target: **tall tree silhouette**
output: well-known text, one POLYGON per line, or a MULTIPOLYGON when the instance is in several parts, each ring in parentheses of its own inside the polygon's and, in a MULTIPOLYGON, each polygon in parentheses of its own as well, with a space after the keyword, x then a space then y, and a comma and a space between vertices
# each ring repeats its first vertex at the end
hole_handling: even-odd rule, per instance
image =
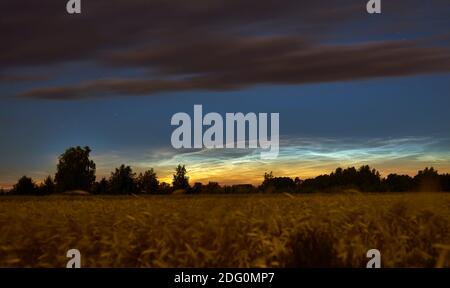
POLYGON ((173 180, 172 185, 174 189, 174 190, 181 189, 185 189, 185 190, 189 189, 189 179, 187 176, 187 172, 185 166, 178 165, 175 170, 175 174, 173 176, 173 180))
POLYGON ((51 176, 48 176, 40 186, 39 185, 40 194, 46 195, 54 193, 56 189, 56 186, 51 176))
POLYGON ((96 164, 88 158, 91 150, 88 146, 82 148, 78 146, 67 149, 59 158, 59 162, 57 166, 57 172, 55 176, 55 180, 57 187, 57 191, 62 192, 72 190, 81 190, 90 191, 95 179, 96 164))
POLYGON ((132 194, 137 192, 137 186, 135 176, 130 166, 126 166, 122 164, 120 167, 115 169, 115 172, 112 172, 109 182, 110 184, 110 192, 117 194, 132 194))
POLYGON ((156 174, 153 169, 152 167, 150 170, 146 171, 142 174, 142 173, 139 174, 138 179, 138 187, 140 192, 149 193, 155 194, 158 193, 159 187, 159 182, 156 174))

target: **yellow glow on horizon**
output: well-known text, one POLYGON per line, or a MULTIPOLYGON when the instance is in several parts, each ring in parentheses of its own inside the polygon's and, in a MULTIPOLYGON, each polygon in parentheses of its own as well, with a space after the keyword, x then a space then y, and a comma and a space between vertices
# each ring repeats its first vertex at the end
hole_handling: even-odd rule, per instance
MULTIPOLYGON (((295 165, 291 163, 276 163, 265 165, 258 163, 248 162, 250 163, 230 164, 222 165, 219 167, 210 167, 198 163, 194 165, 186 164, 188 180, 192 186, 196 181, 205 184, 209 182, 217 182, 222 185, 245 184, 260 185, 263 180, 264 173, 272 171, 275 177, 289 177, 293 178, 298 177, 302 180, 333 172, 338 167, 345 168, 353 166, 357 168, 363 165, 369 165, 380 172, 381 176, 384 177, 391 173, 402 174, 406 174, 412 176, 416 175, 419 170, 423 170, 427 166, 432 166, 441 173, 450 173, 450 167, 444 164, 430 165, 421 165, 422 163, 411 162, 397 163, 402 165, 394 166, 391 162, 377 163, 340 163, 340 165, 333 163, 324 164, 317 167, 310 166, 300 162, 295 165)), ((175 167, 160 167, 155 169, 160 182, 172 183, 172 179, 175 167)), ((108 179, 111 174, 103 169, 97 172, 97 181, 104 177, 108 179)), ((8 183, 1 183, 0 188, 7 189, 11 189, 14 184, 8 183)), ((33 178, 36 184, 40 184, 44 180, 34 177, 33 178)), ((138 173, 145 169, 133 169, 138 173)))
MULTIPOLYGON (((171 183, 175 167, 180 164, 186 166, 190 184, 197 182, 205 184, 209 182, 217 182, 222 185, 243 184, 259 185, 263 180, 264 173, 272 171, 275 177, 298 177, 303 180, 332 172, 337 168, 358 167, 366 165, 378 170, 383 178, 391 173, 402 174, 413 176, 426 167, 433 167, 442 174, 450 173, 450 153, 446 151, 433 151, 430 147, 430 152, 424 153, 429 145, 436 145, 429 139, 408 139, 372 140, 368 142, 356 143, 353 139, 349 142, 326 139, 312 140, 296 144, 287 145, 281 149, 278 159, 264 160, 257 151, 248 150, 206 149, 176 153, 172 151, 157 151, 157 157, 149 157, 153 152, 145 151, 138 153, 134 150, 132 154, 112 152, 96 155, 93 160, 97 163, 97 180, 104 178, 109 179, 111 172, 122 164, 130 165, 134 172, 138 174, 153 167, 161 182, 171 183)), ((41 171, 26 172, 24 173, 38 183, 48 175, 54 175, 54 167, 41 171)), ((24 174, 12 174, 0 180, 0 187, 9 188, 24 174)))
MULTIPOLYGON (((289 177, 293 178, 298 177, 303 180, 325 174, 329 174, 339 167, 344 168, 355 166, 354 167, 358 168, 366 163, 356 164, 356 165, 348 163, 348 165, 343 163, 342 165, 333 165, 331 164, 316 168, 306 167, 300 164, 296 165, 268 165, 263 168, 258 165, 244 165, 247 167, 232 167, 234 166, 216 168, 212 167, 198 167, 191 169, 186 165, 188 172, 189 181, 191 185, 198 181, 206 185, 209 182, 217 182, 222 185, 243 184, 250 184, 257 185, 262 184, 264 173, 272 171, 275 177, 289 177)), ((417 165, 387 166, 386 164, 378 165, 367 163, 372 169, 377 169, 383 178, 391 173, 404 174, 412 176, 416 175, 418 171, 426 168, 417 165)), ((173 171, 161 171, 159 179, 162 182, 171 183, 173 171)), ((438 165, 434 167, 441 173, 449 173, 449 168, 438 165)))

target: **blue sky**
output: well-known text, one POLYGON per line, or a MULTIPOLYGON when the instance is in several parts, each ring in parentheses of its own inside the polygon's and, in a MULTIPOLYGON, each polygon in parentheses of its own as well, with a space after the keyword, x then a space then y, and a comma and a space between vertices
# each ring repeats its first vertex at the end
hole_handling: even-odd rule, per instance
POLYGON ((68 147, 76 145, 90 145, 99 170, 99 175, 107 176, 112 168, 124 163, 131 165, 138 171, 153 167, 163 176, 170 177, 171 170, 178 162, 186 164, 198 179, 224 181, 223 173, 230 179, 253 182, 264 173, 254 166, 260 161, 254 151, 237 151, 228 157, 223 158, 224 150, 183 153, 171 147, 170 136, 174 128, 170 124, 170 117, 177 112, 186 112, 193 115, 193 104, 202 104, 205 112, 220 112, 223 116, 227 112, 280 112, 280 140, 281 152, 278 161, 266 161, 265 166, 275 172, 306 177, 327 172, 338 166, 372 164, 382 171, 410 173, 432 164, 443 172, 450 170, 450 121, 448 89, 450 74, 444 74, 296 86, 267 86, 231 92, 194 92, 120 98, 93 100, 61 101, 17 99, 8 99, 0 108, 2 119, 0 128, 5 137, 0 144, 3 164, 0 171, 5 183, 14 182, 17 177, 25 173, 39 179, 54 173, 57 156, 68 147), (241 177, 243 173, 232 173, 237 162, 242 169, 248 170, 248 176, 241 177), (211 175, 207 173, 211 165, 217 167, 211 175), (387 161, 394 156, 404 160, 387 161))

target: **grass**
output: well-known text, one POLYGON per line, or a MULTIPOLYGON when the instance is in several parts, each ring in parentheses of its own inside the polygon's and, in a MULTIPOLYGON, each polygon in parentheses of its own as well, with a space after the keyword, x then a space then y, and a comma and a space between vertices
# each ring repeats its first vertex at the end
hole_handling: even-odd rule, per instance
POLYGON ((222 196, 205 195, 195 196, 101 197, 88 196, 84 197, 55 196, 47 197, 0 197, 0 267, 66 267, 66 251, 73 248, 80 249, 83 267, 330 267, 366 267, 366 251, 373 248, 381 250, 382 267, 450 267, 450 193, 403 193, 399 194, 339 195, 334 194, 298 195, 244 195, 222 196))

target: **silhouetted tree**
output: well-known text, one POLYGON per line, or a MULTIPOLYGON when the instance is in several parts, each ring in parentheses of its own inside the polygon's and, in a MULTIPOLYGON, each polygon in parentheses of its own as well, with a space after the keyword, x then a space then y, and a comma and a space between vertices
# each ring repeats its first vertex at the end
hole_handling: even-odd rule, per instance
POLYGON ((78 146, 67 149, 59 158, 59 162, 57 166, 57 171, 55 178, 56 186, 58 191, 61 192, 72 190, 81 190, 90 191, 91 188, 95 180, 95 173, 96 167, 94 162, 88 158, 91 151, 89 147, 82 148, 78 146))
POLYGON ((405 192, 413 190, 413 180, 411 176, 405 175, 389 174, 383 181, 384 185, 386 189, 387 190, 391 192, 405 192))
POLYGON ((175 170, 175 175, 174 173, 173 178, 172 185, 174 190, 183 189, 187 191, 189 188, 189 179, 187 176, 187 172, 185 166, 178 165, 175 170))
POLYGON ((133 173, 130 166, 126 166, 122 164, 120 167, 115 169, 115 172, 112 172, 109 181, 110 187, 110 191, 115 194, 132 194, 137 192, 137 184, 135 178, 135 173, 133 173))
POLYGON ((98 182, 94 182, 92 190, 93 194, 101 195, 102 194, 108 194, 109 184, 108 180, 107 180, 104 178, 103 178, 98 182))
POLYGON ((171 185, 165 182, 161 182, 159 186, 159 190, 161 194, 166 194, 166 195, 171 193, 172 192, 172 188, 171 185))
POLYGON ((309 193, 319 191, 339 191, 345 189, 357 189, 361 191, 371 192, 382 191, 383 187, 380 174, 377 170, 373 169, 366 165, 361 167, 357 170, 355 167, 351 167, 344 169, 338 168, 329 175, 321 175, 311 179, 307 179, 301 183, 299 191, 306 193, 309 193))
POLYGON ((272 172, 268 173, 264 173, 264 180, 260 188, 262 190, 265 192, 294 192, 296 189, 296 184, 292 178, 286 177, 274 177, 272 172))
POLYGON ((142 173, 139 174, 137 182, 139 191, 141 192, 150 194, 150 193, 154 194, 158 193, 159 189, 159 181, 156 174, 153 169, 152 167, 150 170, 146 171, 142 174, 142 173))
POLYGON ((361 191, 370 192, 377 192, 381 190, 381 178, 380 174, 377 170, 373 169, 372 169, 367 165, 363 165, 365 166, 360 167, 357 173, 357 177, 356 182, 358 187, 361 191))
POLYGON ((222 189, 218 182, 208 182, 208 184, 203 186, 203 193, 212 194, 217 194, 222 193, 222 189))
POLYGON ((47 195, 55 193, 56 189, 56 186, 51 176, 48 176, 44 181, 39 187, 40 194, 45 195, 47 195))
POLYGON ((417 190, 422 191, 440 191, 441 189, 440 177, 439 176, 438 171, 431 167, 429 168, 427 167, 423 170, 418 171, 418 173, 414 178, 414 183, 417 190))
POLYGON ((259 188, 260 188, 261 191, 266 192, 273 192, 274 188, 275 189, 272 184, 272 180, 274 179, 273 173, 271 170, 269 173, 265 172, 264 174, 263 181, 259 188))
POLYGON ((19 179, 17 184, 14 185, 13 189, 13 193, 19 195, 36 195, 38 192, 38 188, 31 178, 27 177, 28 176, 24 176, 19 179))
POLYGON ((238 194, 244 194, 253 193, 257 192, 257 191, 256 187, 251 184, 238 184, 236 185, 232 185, 230 190, 229 193, 238 194))
POLYGON ((203 191, 203 187, 202 183, 198 182, 195 182, 191 189, 189 191, 190 194, 199 194, 205 192, 203 191))
POLYGON ((442 173, 440 182, 442 187, 442 191, 445 191, 450 192, 450 174, 443 174, 442 173))

